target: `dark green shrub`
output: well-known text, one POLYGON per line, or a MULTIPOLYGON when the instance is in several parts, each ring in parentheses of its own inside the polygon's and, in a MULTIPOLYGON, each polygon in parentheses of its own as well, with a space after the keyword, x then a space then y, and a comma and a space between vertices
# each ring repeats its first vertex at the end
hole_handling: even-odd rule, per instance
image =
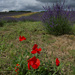
POLYGON ((64 18, 58 18, 53 21, 55 23, 53 24, 57 24, 52 26, 54 27, 49 26, 47 22, 46 25, 47 23, 47 31, 51 34, 55 35, 59 35, 70 34, 72 31, 72 27, 68 20, 66 18, 64 21, 64 18))
POLYGON ((3 27, 4 23, 6 23, 6 21, 2 20, 0 22, 0 27, 3 27))

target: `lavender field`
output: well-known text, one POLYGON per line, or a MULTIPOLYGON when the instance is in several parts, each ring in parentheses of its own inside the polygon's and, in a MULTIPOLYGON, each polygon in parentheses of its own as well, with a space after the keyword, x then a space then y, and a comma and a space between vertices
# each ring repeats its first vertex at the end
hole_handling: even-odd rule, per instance
POLYGON ((36 21, 40 21, 40 15, 42 14, 37 13, 39 14, 34 14, 30 16, 23 16, 19 18, 7 17, 5 16, 12 16, 13 14, 13 16, 17 14, 18 15, 23 13, 15 13, 17 12, 14 13, 10 14, 12 13, 6 14, 2 15, 4 14, 0 15, 0 20, 6 20, 7 22, 10 21, 14 21, 12 22, 17 21, 22 21, 29 20, 36 21))

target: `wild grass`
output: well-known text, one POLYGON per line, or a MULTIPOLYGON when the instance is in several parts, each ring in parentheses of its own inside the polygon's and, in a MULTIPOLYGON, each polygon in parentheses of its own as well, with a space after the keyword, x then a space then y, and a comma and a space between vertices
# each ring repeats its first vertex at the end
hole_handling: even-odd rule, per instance
MULTIPOLYGON (((56 36, 49 34, 48 33, 45 29, 41 22, 40 21, 38 22, 30 22, 29 21, 25 22, 5 23, 3 27, 0 27, 0 75, 16 75, 15 69, 14 69, 16 66, 16 64, 20 64, 21 68, 20 67, 19 75, 47 75, 45 74, 50 75, 74 75, 75 71, 75 66, 74 68, 75 64, 75 35, 68 35, 67 34, 60 36, 56 36), (31 70, 28 70, 27 62, 28 58, 26 57, 32 58, 30 57, 35 56, 31 54, 32 48, 34 44, 37 44, 38 46, 38 48, 42 48, 42 50, 38 56, 39 59, 41 64, 38 69, 34 70, 32 67, 31 70), (19 35, 27 37, 26 38, 26 40, 20 42, 19 40, 19 36, 21 36, 19 35), (59 58, 60 64, 58 67, 56 66, 55 59, 58 58, 59 58)), ((75 34, 75 23, 73 26, 73 33, 75 34)))

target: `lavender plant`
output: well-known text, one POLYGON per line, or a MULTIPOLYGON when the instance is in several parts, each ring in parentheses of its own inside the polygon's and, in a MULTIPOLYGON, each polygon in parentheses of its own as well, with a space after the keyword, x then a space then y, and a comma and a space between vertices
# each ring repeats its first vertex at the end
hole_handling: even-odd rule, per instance
MULTIPOLYGON (((72 24, 70 23, 70 19, 72 15, 70 12, 71 11, 64 11, 64 1, 63 4, 59 3, 61 4, 57 3, 56 4, 55 6, 54 3, 52 8, 53 8, 52 10, 49 6, 47 7, 43 7, 46 11, 44 13, 42 17, 42 20, 43 24, 46 28, 48 32, 48 33, 52 34, 57 35, 69 34, 72 33, 72 24)), ((69 9, 70 9, 70 8, 69 7, 69 9)))

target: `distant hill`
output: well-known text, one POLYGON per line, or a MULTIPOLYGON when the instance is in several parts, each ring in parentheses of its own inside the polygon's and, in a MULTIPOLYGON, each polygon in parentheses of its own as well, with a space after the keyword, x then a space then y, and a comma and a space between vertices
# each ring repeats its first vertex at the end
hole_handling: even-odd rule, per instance
POLYGON ((9 11, 10 12, 21 12, 30 13, 32 11, 13 11, 15 10, 11 11, 13 10, 9 11))
POLYGON ((20 15, 19 14, 27 13, 31 13, 31 11, 12 11, 12 10, 8 12, 0 12, 0 15, 5 15, 3 16, 8 15, 10 16, 11 15, 18 15, 16 14, 20 15))

